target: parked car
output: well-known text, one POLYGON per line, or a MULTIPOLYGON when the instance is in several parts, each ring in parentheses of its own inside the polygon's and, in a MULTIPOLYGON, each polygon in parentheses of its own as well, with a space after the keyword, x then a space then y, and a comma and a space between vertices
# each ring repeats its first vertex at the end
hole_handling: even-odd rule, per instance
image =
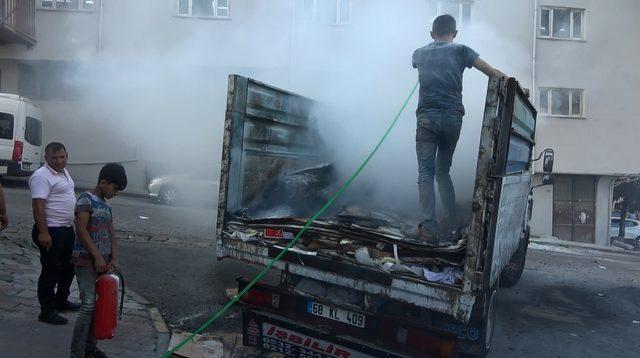
POLYGON ((23 176, 29 176, 41 166, 42 151, 42 123, 39 109, 30 99, 17 95, 0 93, 0 175, 23 176))
MULTIPOLYGON (((633 219, 625 219, 625 238, 630 239, 634 239, 640 243, 640 221, 633 219)), ((611 220, 610 233, 610 237, 618 237, 619 231, 620 217, 612 217, 611 220)))
MULTIPOLYGON (((621 213, 620 210, 616 209, 614 210, 612 210, 611 217, 614 218, 619 218, 621 217, 621 213)), ((636 217, 636 215, 635 214, 631 212, 627 212, 626 217, 626 218, 636 220, 640 219, 640 218, 636 217)))
POLYGON ((217 177, 220 171, 212 168, 204 168, 198 170, 183 174, 164 175, 153 178, 147 186, 147 191, 150 197, 154 198, 163 204, 170 205, 196 203, 216 203, 219 190, 219 184, 217 177))

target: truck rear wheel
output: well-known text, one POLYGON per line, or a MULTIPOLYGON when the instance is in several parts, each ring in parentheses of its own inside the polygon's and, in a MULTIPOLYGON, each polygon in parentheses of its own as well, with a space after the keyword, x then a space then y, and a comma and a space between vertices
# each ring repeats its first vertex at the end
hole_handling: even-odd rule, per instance
POLYGON ((496 318, 496 312, 497 288, 500 283, 496 283, 492 289, 486 294, 482 300, 480 311, 476 313, 482 316, 477 318, 480 322, 480 334, 479 341, 473 346, 471 351, 460 353, 459 357, 477 358, 486 357, 491 348, 496 318))
POLYGON ((500 276, 500 282, 499 280, 500 287, 507 288, 513 287, 520 279, 524 270, 526 262, 526 257, 529 240, 529 227, 521 241, 517 250, 513 255, 506 267, 503 270, 500 276))

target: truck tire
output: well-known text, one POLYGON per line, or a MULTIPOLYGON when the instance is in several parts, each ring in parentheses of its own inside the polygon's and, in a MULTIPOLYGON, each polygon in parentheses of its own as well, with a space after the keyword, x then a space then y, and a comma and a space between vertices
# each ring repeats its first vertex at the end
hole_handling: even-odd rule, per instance
POLYGON ((491 348, 495 325, 496 317, 496 311, 497 289, 500 283, 496 283, 494 286, 484 297, 481 304, 482 308, 482 317, 478 317, 481 321, 480 338, 478 344, 474 346, 473 352, 460 353, 458 357, 479 358, 486 357, 491 348))
POLYGON ((515 252, 507 265, 501 273, 499 283, 501 288, 512 288, 520 279, 524 270, 526 262, 526 257, 529 240, 529 227, 523 237, 516 252, 515 252))

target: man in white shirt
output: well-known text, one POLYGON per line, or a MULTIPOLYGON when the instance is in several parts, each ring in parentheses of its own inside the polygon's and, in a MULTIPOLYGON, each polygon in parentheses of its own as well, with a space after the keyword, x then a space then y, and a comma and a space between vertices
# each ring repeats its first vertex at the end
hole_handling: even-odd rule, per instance
POLYGON ((45 157, 46 165, 35 171, 29 179, 29 185, 31 192, 33 213, 35 222, 32 232, 32 239, 40 250, 42 268, 38 283, 38 297, 41 308, 39 320, 53 325, 62 325, 68 323, 67 319, 57 314, 57 311, 79 310, 79 305, 68 301, 70 287, 74 277, 74 266, 71 259, 75 236, 73 225, 75 203, 74 182, 65 168, 68 156, 63 144, 56 142, 52 142, 45 147, 45 157))

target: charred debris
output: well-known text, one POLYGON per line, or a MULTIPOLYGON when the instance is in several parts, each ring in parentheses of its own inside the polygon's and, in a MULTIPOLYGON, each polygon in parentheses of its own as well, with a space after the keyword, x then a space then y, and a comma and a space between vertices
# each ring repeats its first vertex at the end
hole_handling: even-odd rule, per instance
MULTIPOLYGON (((346 205, 339 211, 315 221, 290 251, 302 256, 316 256, 330 259, 334 261, 368 266, 393 275, 402 275, 416 279, 458 286, 462 279, 462 267, 464 263, 468 230, 460 230, 453 235, 447 235, 439 238, 439 244, 429 244, 411 237, 408 233, 410 228, 416 224, 408 224, 396 216, 369 210, 360 206, 346 205)), ((334 167, 331 163, 325 163, 286 173, 282 169, 284 162, 276 160, 271 168, 261 173, 260 181, 265 185, 245 198, 245 209, 227 217, 227 226, 223 235, 228 238, 276 249, 283 249, 298 233, 315 210, 322 206, 337 189, 337 179, 334 167)))

